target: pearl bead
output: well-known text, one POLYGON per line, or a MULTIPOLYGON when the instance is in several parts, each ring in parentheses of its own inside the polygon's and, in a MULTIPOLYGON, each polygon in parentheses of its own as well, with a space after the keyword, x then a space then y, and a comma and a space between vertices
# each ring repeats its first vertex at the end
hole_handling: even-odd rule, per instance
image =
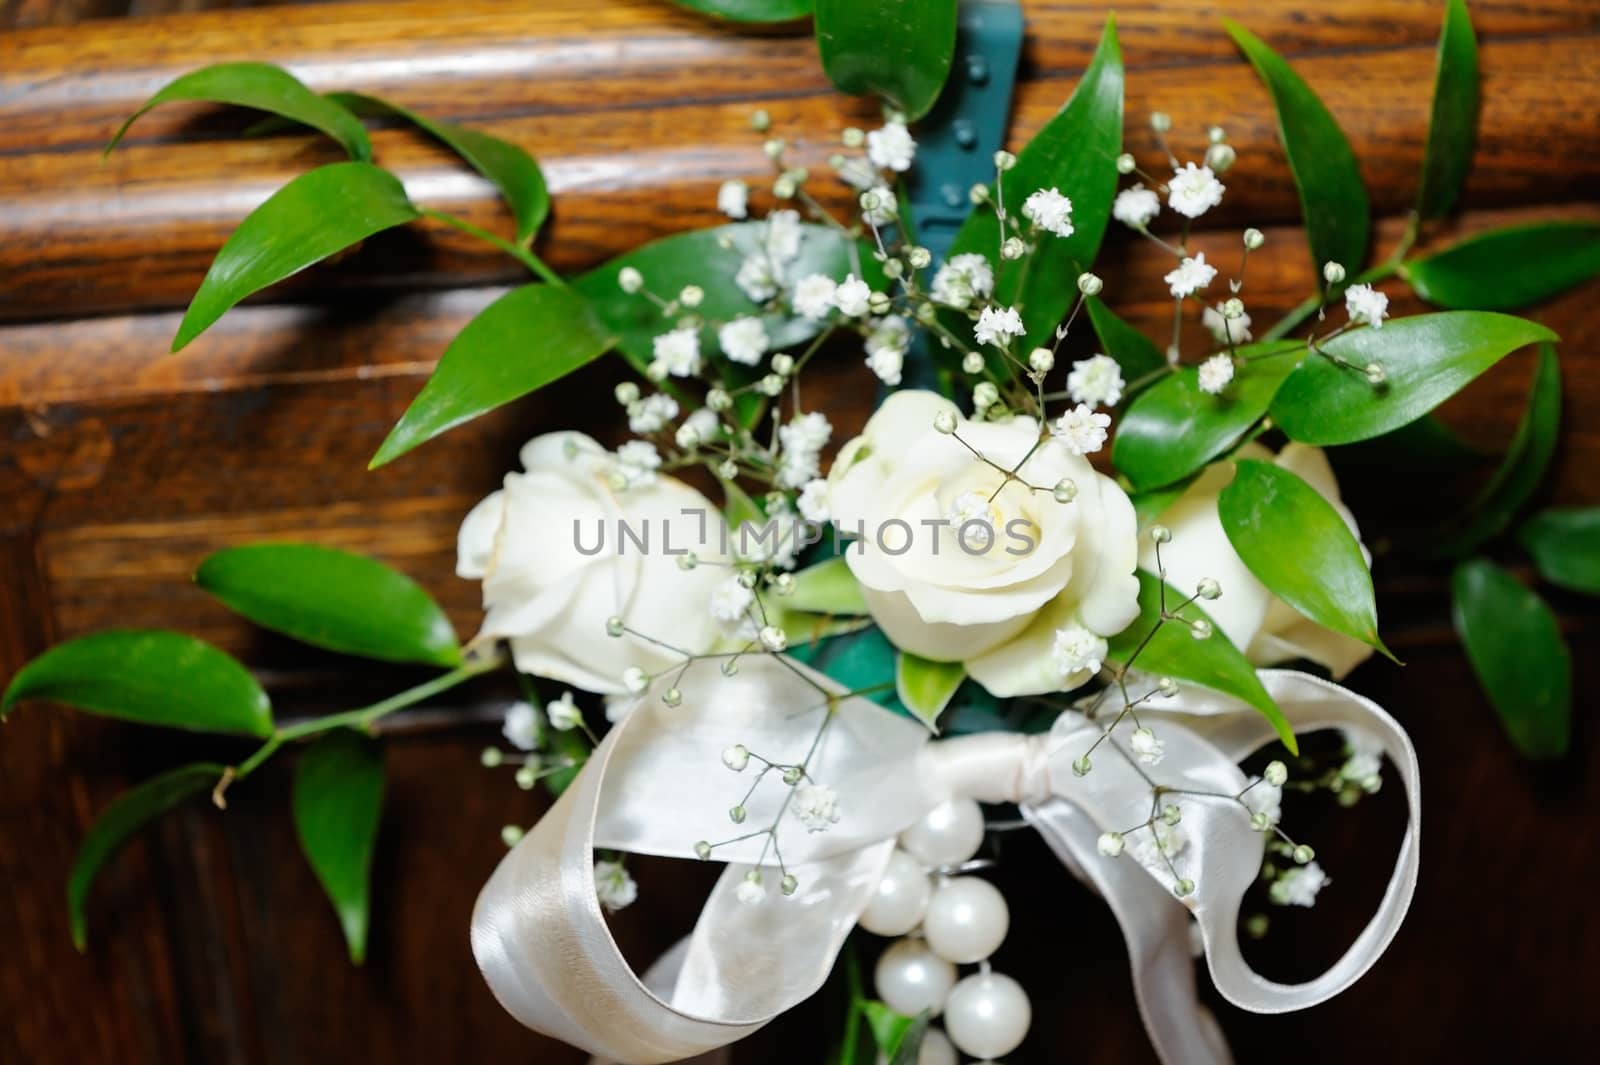
POLYGON ((946 998, 955 982, 956 972, 954 965, 930 952, 923 940, 907 938, 896 941, 880 956, 874 976, 878 996, 892 1009, 907 1016, 915 1016, 926 1010, 936 1016, 943 1010, 946 998))
POLYGON ((872 934, 888 937, 901 936, 913 930, 923 919, 932 891, 929 877, 923 865, 904 851, 897 848, 893 853, 870 901, 859 920, 860 926, 872 934))
POLYGON ((917 1065, 958 1065, 959 1058, 956 1050, 944 1033, 936 1028, 930 1028, 926 1031, 919 1050, 917 1065))
POLYGON ((930 868, 957 866, 973 857, 981 846, 984 834, 983 814, 978 802, 968 799, 955 799, 937 807, 900 836, 900 844, 909 853, 930 868))
POLYGON ((1014 1051, 1025 1038, 1031 1022, 1031 1006, 1025 993, 1016 980, 998 973, 981 972, 964 978, 949 994, 946 1005, 945 1026, 951 1040, 963 1053, 976 1058, 996 1058, 1014 1051))
POLYGON ((929 948, 939 956, 955 964, 971 964, 987 958, 1002 944, 1009 927, 1009 911, 1003 896, 992 884, 975 877, 958 877, 945 882, 934 892, 923 919, 924 932, 929 948))

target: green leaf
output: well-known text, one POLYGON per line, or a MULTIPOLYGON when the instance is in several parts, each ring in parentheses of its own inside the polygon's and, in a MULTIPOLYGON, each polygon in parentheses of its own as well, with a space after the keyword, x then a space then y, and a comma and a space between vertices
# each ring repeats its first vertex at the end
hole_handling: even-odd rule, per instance
POLYGON ((964 668, 960 662, 936 662, 902 651, 896 660, 896 686, 899 699, 931 732, 938 733, 937 720, 961 686, 966 676, 964 668))
MULTIPOLYGON (((1278 706, 1262 684, 1254 667, 1214 622, 1212 635, 1203 641, 1195 639, 1186 625, 1161 622, 1163 585, 1159 578, 1141 569, 1137 575, 1140 585, 1139 597, 1140 615, 1134 622, 1109 641, 1108 659, 1127 665, 1131 661, 1140 670, 1155 675, 1165 675, 1237 697, 1260 712, 1270 722, 1287 748, 1298 755, 1297 739, 1278 706)), ((1172 609, 1190 597, 1166 585, 1165 598, 1170 612, 1187 621, 1212 620, 1198 604, 1192 603, 1179 610, 1172 609)))
POLYGON ((1139 528, 1142 532, 1155 523, 1177 500, 1193 482, 1194 477, 1188 477, 1166 487, 1134 494, 1129 498, 1135 509, 1139 528))
MULTIPOLYGON (((995 302, 1020 308, 1029 337, 1022 350, 1048 342, 1077 294, 1076 278, 1093 264, 1107 226, 1118 180, 1115 161, 1122 149, 1124 71, 1114 16, 1109 16, 1092 61, 1066 104, 1017 155, 1016 166, 1004 178, 1005 200, 1013 212, 1032 190, 1055 187, 1072 199, 1074 232, 1069 238, 1043 236, 1026 269, 1022 263, 1001 263, 996 270, 995 302)), ((1000 242, 999 223, 993 210, 971 211, 955 238, 950 254, 979 253, 994 261, 1000 242)), ((959 315, 952 320, 968 331, 971 323, 959 315)))
POLYGON ((1358 540, 1332 505, 1296 474, 1269 461, 1239 460, 1233 480, 1219 495, 1218 512, 1228 540, 1248 568, 1269 590, 1312 621, 1366 643, 1393 659, 1378 634, 1375 596, 1370 571, 1358 540))
POLYGON ((1479 107, 1479 82, 1477 44, 1465 0, 1446 0, 1446 11, 1439 42, 1436 77, 1428 139, 1425 147, 1417 210, 1423 221, 1444 217, 1455 204, 1472 157, 1479 107))
POLYGON ((897 693, 897 649, 877 626, 858 631, 826 639, 811 645, 790 648, 790 656, 806 663, 842 684, 849 691, 863 692, 862 696, 898 712, 911 714, 900 702, 897 693))
POLYGON ((877 94, 887 98, 912 121, 925 115, 938 98, 950 71, 956 41, 957 1, 949 0, 815 0, 815 32, 824 71, 839 90, 854 95, 877 94))
POLYGON ((1600 222, 1575 221, 1534 223, 1497 229, 1474 236, 1437 253, 1402 264, 1400 272, 1423 300, 1449 309, 1514 310, 1540 302, 1600 274, 1600 222))
POLYGON ((312 544, 267 543, 224 550, 208 557, 196 571, 195 582, 240 614, 262 626, 310 644, 343 653, 396 662, 412 662, 449 667, 460 663, 458 639, 445 613, 420 585, 396 570, 371 558, 312 544))
POLYGON ((1398 471, 1419 475, 1440 475, 1457 473, 1484 462, 1489 456, 1465 442, 1452 430, 1432 414, 1425 416, 1380 436, 1341 447, 1330 456, 1340 471, 1357 470, 1370 474, 1376 472, 1391 474, 1398 471))
POLYGON ((783 601, 790 609, 826 614, 860 616, 870 613, 859 586, 843 557, 837 557, 819 562, 794 574, 794 592, 783 601))
POLYGON ((805 17, 813 13, 815 0, 673 0, 679 6, 731 21, 755 23, 768 23, 789 21, 805 17))
POLYGON ((1224 26, 1269 89, 1277 111, 1279 134, 1299 195, 1314 266, 1319 276, 1324 263, 1336 261, 1354 273, 1365 259, 1370 229, 1370 206, 1357 161, 1347 139, 1322 102, 1281 56, 1239 24, 1224 18, 1224 26))
POLYGON ((1474 671, 1514 745, 1529 759, 1552 759, 1566 754, 1570 742, 1572 669, 1571 654, 1561 634, 1555 615, 1540 597, 1495 563, 1480 558, 1458 566, 1453 578, 1454 622, 1474 671))
POLYGON ((1600 596, 1600 507, 1584 508, 1553 508, 1541 511, 1521 527, 1518 534, 1520 541, 1530 553, 1541 576, 1552 583, 1569 590, 1600 596))
POLYGON ((210 763, 196 763, 174 769, 146 781, 121 795, 98 817, 78 850, 68 881, 67 898, 72 939, 78 951, 85 951, 87 944, 86 903, 94 880, 100 870, 136 832, 190 797, 212 788, 225 772, 224 766, 210 763))
POLYGON ((377 743, 352 731, 340 729, 319 740, 302 757, 294 781, 292 799, 293 816, 301 847, 339 917, 353 964, 364 962, 370 919, 370 871, 379 825, 384 789, 383 757, 377 743))
POLYGON ((1288 376, 1272 401, 1271 414, 1283 432, 1296 441, 1319 445, 1346 444, 1375 437, 1402 427, 1434 409, 1507 354, 1529 344, 1560 339, 1539 323, 1496 313, 1460 311, 1415 316, 1386 322, 1380 330, 1366 327, 1347 332, 1321 345, 1321 349, 1356 366, 1382 365, 1386 382, 1375 388, 1362 373, 1315 355, 1309 356, 1288 376))
MULTIPOLYGON (((569 767, 553 772, 543 779, 545 786, 552 796, 559 796, 569 787, 588 758, 590 751, 586 739, 579 730, 554 731, 550 739, 554 756, 570 761, 569 767)), ((556 763, 552 758, 545 763, 548 768, 556 763)))
POLYGON ((430 439, 561 378, 605 353, 614 341, 585 298, 571 288, 535 283, 511 290, 494 301, 467 324, 447 348, 436 369, 370 461, 370 469, 382 466, 430 439))
POLYGON ((529 242, 548 216, 550 199, 544 178, 536 161, 517 145, 473 129, 435 120, 379 98, 356 93, 332 93, 329 98, 359 114, 391 115, 407 121, 443 143, 498 189, 512 211, 517 223, 515 239, 519 244, 529 242))
POLYGON ((111 630, 74 639, 55 646, 30 662, 13 678, 0 702, 0 716, 22 700, 49 700, 82 710, 145 724, 200 731, 238 733, 266 738, 274 727, 268 697, 248 671, 233 658, 207 643, 179 633, 162 630, 111 630))
POLYGON ((1152 378, 1167 370, 1169 365, 1166 358, 1156 344, 1111 311, 1098 296, 1086 297, 1088 315, 1103 352, 1118 363, 1128 387, 1124 392, 1128 399, 1143 390, 1135 387, 1140 381, 1152 378))
POLYGON ((903 1043, 916 1022, 917 1018, 901 1014, 877 1000, 864 1000, 858 1005, 868 1025, 878 1050, 885 1055, 892 1055, 903 1043))
POLYGON ((240 224, 217 255, 190 304, 174 340, 172 351, 181 349, 243 299, 377 233, 415 220, 419 215, 397 177, 367 162, 346 162, 324 166, 293 179, 249 214, 240 224))
POLYGON ((1195 472, 1238 441, 1266 412, 1282 382, 1291 373, 1304 346, 1300 341, 1276 341, 1236 349, 1247 362, 1219 396, 1200 390, 1197 367, 1186 367, 1168 376, 1140 396, 1127 409, 1117 427, 1112 449, 1113 463, 1140 492, 1171 484, 1195 472))
POLYGON ((366 131, 357 117, 336 102, 318 95, 282 68, 265 63, 243 62, 212 65, 183 75, 162 88, 120 126, 104 153, 113 151, 134 121, 153 108, 172 101, 197 101, 237 105, 275 114, 321 131, 340 143, 354 160, 365 161, 371 159, 371 146, 366 131))
MULTIPOLYGON (((598 317, 618 338, 615 346, 641 374, 653 359, 653 339, 674 327, 674 320, 662 316, 660 309, 643 294, 627 294, 621 290, 617 277, 625 267, 639 270, 649 291, 670 300, 687 284, 703 286, 704 298, 695 311, 706 322, 724 322, 743 315, 762 315, 774 350, 803 342, 815 336, 822 325, 809 319, 763 314, 764 306, 750 301, 732 281, 745 257, 760 250, 767 223, 744 222, 688 232, 657 240, 618 257, 572 281, 573 287, 588 297, 598 317)), ((785 271, 792 280, 817 272, 840 280, 853 271, 878 290, 883 289, 883 275, 864 247, 827 226, 804 225, 800 256, 785 271)), ((707 323, 700 334, 703 353, 719 352, 715 329, 707 323)))
POLYGON ((1463 514, 1444 524, 1436 534, 1428 552, 1436 557, 1460 557, 1472 552, 1508 528, 1512 520, 1534 494, 1545 475, 1557 443, 1561 418, 1562 393, 1559 361, 1552 345, 1540 344, 1540 354, 1525 412, 1500 467, 1463 514))

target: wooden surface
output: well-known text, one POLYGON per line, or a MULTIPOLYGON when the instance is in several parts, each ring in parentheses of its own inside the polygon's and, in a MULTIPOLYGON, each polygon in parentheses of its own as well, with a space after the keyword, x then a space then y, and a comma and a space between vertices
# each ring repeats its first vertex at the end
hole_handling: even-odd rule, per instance
MULTIPOLYGON (((207 637, 249 657, 288 716, 356 705, 406 682, 253 633, 187 583, 195 563, 216 547, 268 537, 313 539, 378 554, 421 579, 469 633, 478 621, 475 587, 452 577, 454 527, 532 432, 561 426, 615 434, 607 363, 369 474, 364 465, 458 327, 517 274, 449 233, 393 233, 233 314, 177 357, 166 352, 183 305, 229 228, 288 175, 334 157, 313 137, 237 139, 238 116, 179 106, 149 115, 107 164, 98 152, 118 120, 170 76, 208 61, 259 57, 289 64, 317 88, 370 91, 516 139, 542 158, 557 202, 540 250, 563 269, 578 270, 655 235, 711 222, 718 181, 763 173, 748 111, 763 106, 809 161, 829 154, 828 132, 870 113, 829 93, 804 33, 727 29, 645 0, 335 6, 217 12, 0 34, 0 679, 53 640, 113 625, 169 625, 207 637)), ((0 1061, 242 1063, 582 1060, 521 1030, 495 1006, 472 966, 464 932, 473 894, 500 852, 498 826, 534 820, 538 804, 476 763, 503 693, 485 686, 403 723, 389 748, 390 803, 378 859, 376 928, 366 970, 347 966, 331 912, 298 853, 287 818, 287 761, 237 789, 226 816, 198 805, 167 821, 106 873, 91 906, 91 953, 71 953, 61 887, 84 828, 122 786, 190 757, 239 757, 241 748, 29 707, 0 736, 0 1061)), ((1594 1025, 1576 998, 1600 960, 1600 926, 1585 917, 1600 869, 1591 827, 1600 767, 1581 694, 1574 757, 1557 770, 1529 771, 1509 750, 1449 634, 1443 574, 1378 560, 1384 630, 1409 666, 1366 665, 1353 683, 1397 712, 1419 743, 1428 805, 1419 900, 1388 957, 1353 991, 1310 1013, 1263 1019, 1216 1006, 1241 1061, 1552 1060, 1586 1044, 1594 1025)), ((1138 0, 1117 5, 1129 72, 1130 149, 1155 164, 1140 116, 1156 106, 1173 113, 1180 150, 1197 152, 1212 121, 1226 125, 1242 157, 1203 247, 1223 255, 1246 223, 1268 230, 1245 293, 1259 322, 1297 302, 1312 280, 1266 96, 1214 21, 1233 14, 1292 58, 1349 131, 1374 196, 1382 255, 1414 193, 1439 13, 1436 3, 1329 0, 1315 7, 1138 0)), ((1523 218, 1600 216, 1596 116, 1600 111, 1600 6, 1579 0, 1472 5, 1484 48, 1484 123, 1463 217, 1428 237, 1430 242, 1523 218)), ((998 875, 1015 897, 1014 930, 996 964, 1023 977, 1036 1001, 1035 1035, 1013 1061, 1149 1061, 1114 923, 1029 837, 1016 836, 998 875)), ((1286 979, 1328 963, 1380 895, 1397 836, 1395 789, 1350 815, 1295 811, 1337 881, 1313 915, 1273 913, 1278 931, 1257 952, 1266 971, 1286 979)), ((1530 313, 1562 333, 1568 425, 1548 499, 1600 501, 1600 313, 1593 284, 1530 313)), ((1020 142, 1067 97, 1104 17, 1097 5, 1029 2, 1030 35, 1013 139, 1020 142)), ((388 128, 373 141, 416 198, 504 230, 508 221, 482 184, 410 134, 388 128)), ((643 901, 618 921, 619 935, 642 962, 691 924, 704 871, 652 862, 642 869, 643 901)), ((1157 337, 1169 312, 1148 247, 1113 233, 1102 266, 1112 304, 1157 337)), ((1531 365, 1525 353, 1508 360, 1447 411, 1475 440, 1498 447, 1516 422, 1531 365)), ((754 1038, 738 1060, 812 1065, 826 1018, 815 1005, 754 1038)), ((1375 535, 1432 504, 1434 486, 1396 477, 1371 482, 1358 511, 1375 535)), ((1589 602, 1556 596, 1577 656, 1579 693, 1599 681, 1600 619, 1589 602)), ((866 415, 859 355, 846 352, 823 370, 841 432, 866 415)), ((32 25, 125 11, 128 4, 9 2, 2 23, 32 25)))

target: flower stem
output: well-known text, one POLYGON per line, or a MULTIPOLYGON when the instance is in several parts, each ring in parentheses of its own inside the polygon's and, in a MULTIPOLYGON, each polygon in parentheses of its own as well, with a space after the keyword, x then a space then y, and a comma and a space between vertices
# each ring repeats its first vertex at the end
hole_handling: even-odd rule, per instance
POLYGON ((567 287, 565 281, 545 264, 531 249, 514 244, 457 216, 431 208, 421 208, 421 214, 486 242, 516 259, 542 279, 551 285, 563 288, 567 287))

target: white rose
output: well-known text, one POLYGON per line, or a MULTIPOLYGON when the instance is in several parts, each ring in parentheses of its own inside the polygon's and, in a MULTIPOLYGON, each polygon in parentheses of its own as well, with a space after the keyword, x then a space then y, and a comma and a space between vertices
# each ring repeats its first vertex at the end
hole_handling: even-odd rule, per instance
MULTIPOLYGON (((1253 664, 1264 666, 1302 657, 1326 667, 1337 680, 1373 653, 1371 647, 1314 623, 1272 594, 1245 566, 1226 537, 1218 512, 1218 494, 1233 478, 1229 462, 1214 463, 1156 520, 1171 530, 1172 540, 1160 549, 1169 584, 1182 593, 1192 593, 1200 580, 1209 577, 1219 581, 1222 597, 1200 604, 1218 626, 1253 664)), ((1354 517, 1342 503, 1336 479, 1322 449, 1291 443, 1275 456, 1263 445, 1249 443, 1237 453, 1242 458, 1269 460, 1301 477, 1334 507, 1359 541, 1360 533, 1354 517)), ((1153 545, 1145 544, 1140 565, 1154 573, 1156 567, 1153 545)))
POLYGON ((728 571, 715 565, 680 569, 678 553, 688 549, 707 561, 723 560, 719 545, 720 516, 711 501, 681 482, 660 474, 626 489, 617 488, 616 458, 583 433, 559 432, 536 437, 519 454, 525 472, 507 474, 503 488, 486 497, 465 517, 458 536, 458 576, 482 580, 486 616, 478 641, 507 639, 519 670, 599 693, 623 692, 622 672, 632 665, 653 674, 682 662, 682 657, 633 635, 608 636, 607 619, 618 615, 634 631, 698 653, 710 649, 719 633, 707 606, 712 588, 728 571), (648 546, 621 538, 619 522, 648 546))
POLYGON ((970 675, 998 697, 1072 689, 1091 678, 1088 668, 1066 672, 1052 653, 1057 631, 1078 625, 1104 637, 1118 633, 1137 616, 1136 519, 1132 505, 1117 485, 1024 416, 1000 422, 962 421, 955 405, 931 392, 906 390, 890 395, 857 438, 842 448, 829 479, 830 510, 844 533, 861 537, 845 554, 877 623, 898 647, 930 659, 962 662, 970 675), (1008 471, 1027 458, 1018 475, 1027 483, 1007 483, 996 468, 977 458, 962 441, 1008 471), (1057 502, 1051 490, 1064 479, 1075 483, 1078 495, 1069 503, 1057 502), (956 418, 958 440, 935 429, 935 417, 943 411, 956 418), (995 532, 991 542, 978 526, 960 524, 979 513, 995 532), (924 523, 952 521, 941 529, 924 523))

